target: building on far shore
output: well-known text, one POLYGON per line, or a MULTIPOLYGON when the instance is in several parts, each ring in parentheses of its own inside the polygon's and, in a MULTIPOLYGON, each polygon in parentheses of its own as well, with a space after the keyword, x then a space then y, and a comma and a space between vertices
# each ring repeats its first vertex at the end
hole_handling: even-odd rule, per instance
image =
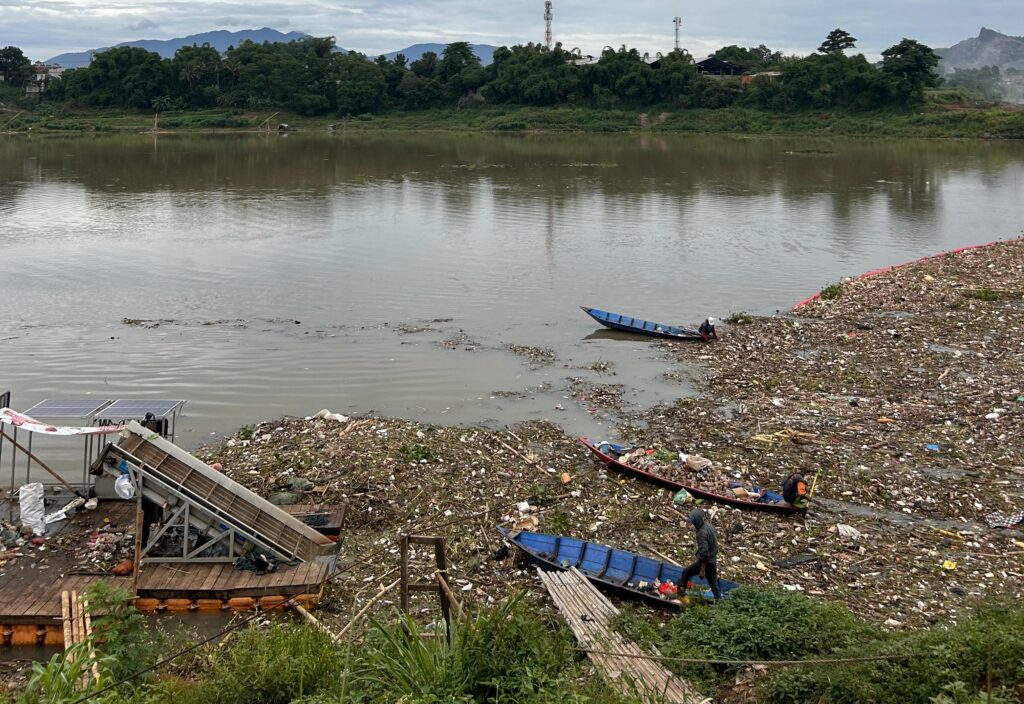
POLYGON ((746 71, 745 67, 734 64, 730 62, 716 58, 712 56, 694 60, 699 72, 703 75, 714 78, 723 78, 742 76, 746 71))
POLYGON ((25 90, 26 94, 39 94, 44 92, 50 81, 60 77, 66 69, 58 65, 36 62, 32 67, 32 78, 26 82, 25 90))

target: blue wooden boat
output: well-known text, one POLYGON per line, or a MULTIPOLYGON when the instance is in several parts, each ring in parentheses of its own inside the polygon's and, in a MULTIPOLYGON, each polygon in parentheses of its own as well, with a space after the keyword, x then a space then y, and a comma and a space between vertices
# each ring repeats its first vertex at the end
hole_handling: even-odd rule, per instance
POLYGON ((676 340, 697 341, 703 341, 703 337, 698 330, 680 327, 639 319, 624 315, 581 306, 581 309, 599 323, 614 330, 631 333, 676 340))
MULTIPOLYGON (((569 537, 499 528, 500 532, 527 556, 529 560, 547 571, 575 567, 598 587, 628 599, 638 600, 657 607, 678 609, 683 607, 685 597, 698 600, 712 600, 713 596, 706 580, 695 576, 686 587, 685 595, 680 588, 679 598, 662 597, 655 586, 655 582, 670 582, 678 587, 684 568, 635 553, 569 537)), ((738 586, 735 582, 719 579, 720 590, 724 598, 738 586)))

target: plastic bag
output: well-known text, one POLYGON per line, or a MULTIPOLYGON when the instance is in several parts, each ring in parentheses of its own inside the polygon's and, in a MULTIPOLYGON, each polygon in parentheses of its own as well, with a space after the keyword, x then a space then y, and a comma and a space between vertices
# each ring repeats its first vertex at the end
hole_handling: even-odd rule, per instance
POLYGON ((115 480, 114 487, 115 492, 121 499, 128 500, 134 498, 135 493, 135 489, 130 477, 128 474, 122 474, 115 480))
POLYGON ((692 495, 685 489, 681 489, 673 496, 673 505, 682 506, 691 503, 693 499, 692 495))
POLYGON ((19 492, 20 515, 22 523, 30 527, 34 535, 45 535, 44 487, 40 482, 21 485, 19 492))

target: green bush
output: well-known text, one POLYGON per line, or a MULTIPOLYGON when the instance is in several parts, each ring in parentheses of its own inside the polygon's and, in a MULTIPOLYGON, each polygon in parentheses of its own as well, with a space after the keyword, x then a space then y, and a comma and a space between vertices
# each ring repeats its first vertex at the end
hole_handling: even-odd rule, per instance
POLYGON ((843 293, 843 287, 841 283, 834 283, 823 288, 820 293, 820 298, 823 300, 834 300, 840 298, 843 293))
POLYGON ((246 704, 250 702, 265 704, 287 704, 304 696, 326 693, 336 694, 346 688, 356 664, 346 650, 336 647, 324 631, 309 627, 294 627, 278 624, 265 630, 251 629, 238 632, 233 645, 224 653, 218 654, 202 672, 201 700, 213 704, 246 704))
POLYGON ((398 451, 403 460, 407 462, 414 462, 418 463, 422 461, 433 462, 436 460, 436 455, 430 448, 422 444, 405 445, 401 446, 398 451))
POLYGON ((994 688, 1011 688, 1024 682, 1024 608, 1009 605, 984 607, 955 625, 877 639, 852 646, 839 655, 852 657, 882 655, 902 656, 900 660, 838 667, 803 667, 775 673, 764 686, 766 700, 780 704, 795 704, 822 699, 831 702, 874 702, 878 704, 950 704, 975 701, 975 696, 986 687, 991 657, 991 675, 994 688))

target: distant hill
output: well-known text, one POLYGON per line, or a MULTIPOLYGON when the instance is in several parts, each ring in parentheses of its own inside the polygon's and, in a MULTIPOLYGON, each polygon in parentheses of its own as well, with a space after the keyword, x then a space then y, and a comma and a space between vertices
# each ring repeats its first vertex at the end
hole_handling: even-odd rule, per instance
POLYGON ((977 37, 962 41, 949 48, 937 49, 936 52, 941 58, 940 70, 946 73, 952 73, 954 69, 977 69, 989 66, 997 66, 1002 71, 1012 68, 1024 71, 1024 37, 1015 37, 1003 34, 983 27, 977 37))
MULTIPOLYGON (((166 58, 172 57, 178 48, 194 44, 201 45, 206 43, 222 52, 230 46, 236 46, 244 40, 249 40, 259 43, 266 41, 273 42, 287 42, 300 39, 308 35, 301 32, 284 33, 265 27, 261 29, 234 31, 220 30, 191 35, 184 37, 165 40, 140 40, 125 42, 115 45, 119 47, 126 46, 138 47, 157 53, 166 58)), ((50 59, 45 63, 54 63, 66 68, 76 68, 88 66, 93 55, 110 47, 104 47, 87 51, 61 54, 50 59)))
MULTIPOLYGON (((409 62, 417 60, 426 52, 433 52, 440 56, 447 45, 438 43, 424 43, 412 45, 404 49, 384 54, 389 60, 393 59, 399 54, 404 54, 409 62)), ((471 44, 471 48, 480 59, 482 64, 489 65, 493 60, 493 53, 499 47, 483 44, 471 44)))

